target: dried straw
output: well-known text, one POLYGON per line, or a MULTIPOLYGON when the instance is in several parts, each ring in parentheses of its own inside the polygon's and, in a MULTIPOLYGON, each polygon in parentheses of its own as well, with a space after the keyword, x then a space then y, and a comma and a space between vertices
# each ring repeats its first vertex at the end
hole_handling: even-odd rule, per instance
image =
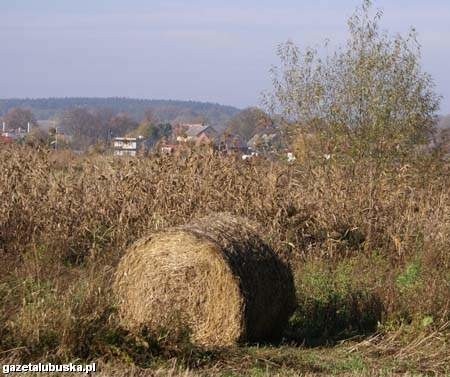
POLYGON ((279 338, 294 305, 294 286, 290 270, 258 235, 257 228, 247 220, 223 213, 219 213, 142 239, 129 249, 119 264, 115 279, 114 287, 118 297, 120 318, 124 326, 133 331, 138 331, 144 327, 151 329, 170 328, 177 323, 187 327, 191 333, 191 340, 200 346, 226 346, 241 342, 252 342, 279 338))

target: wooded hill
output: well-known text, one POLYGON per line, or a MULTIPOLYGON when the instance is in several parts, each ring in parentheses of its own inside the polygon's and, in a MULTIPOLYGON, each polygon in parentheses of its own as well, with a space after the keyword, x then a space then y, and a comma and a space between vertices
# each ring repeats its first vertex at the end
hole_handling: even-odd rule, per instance
POLYGON ((158 119, 162 122, 185 121, 206 121, 215 126, 224 125, 228 120, 239 112, 239 109, 231 106, 226 106, 215 103, 211 103, 191 101, 138 99, 113 97, 115 98, 68 98, 7 99, 0 99, 0 116, 5 115, 10 109, 19 107, 30 109, 37 119, 45 120, 53 118, 67 109, 80 107, 91 109, 106 108, 111 110, 115 113, 119 113, 126 112, 138 121, 142 120, 146 111, 151 110, 158 119))

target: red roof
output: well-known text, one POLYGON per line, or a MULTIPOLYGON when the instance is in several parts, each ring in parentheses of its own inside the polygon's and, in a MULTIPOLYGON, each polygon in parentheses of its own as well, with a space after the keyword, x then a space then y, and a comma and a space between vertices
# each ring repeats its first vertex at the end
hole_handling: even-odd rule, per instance
POLYGON ((13 139, 9 137, 1 136, 0 134, 0 143, 6 144, 10 144, 13 143, 13 139))

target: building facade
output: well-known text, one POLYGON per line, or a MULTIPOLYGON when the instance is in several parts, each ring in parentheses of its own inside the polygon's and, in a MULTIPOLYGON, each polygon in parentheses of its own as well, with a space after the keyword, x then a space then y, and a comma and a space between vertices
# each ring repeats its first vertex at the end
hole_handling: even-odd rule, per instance
POLYGON ((137 138, 133 137, 117 137, 113 139, 113 152, 114 156, 136 156, 143 145, 144 139, 140 137, 137 138))

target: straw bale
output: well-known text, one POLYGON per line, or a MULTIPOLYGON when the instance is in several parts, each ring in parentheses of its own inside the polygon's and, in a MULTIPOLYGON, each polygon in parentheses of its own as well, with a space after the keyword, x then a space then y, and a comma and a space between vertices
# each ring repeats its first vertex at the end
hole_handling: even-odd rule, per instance
POLYGON ((150 235, 138 241, 126 252, 117 269, 114 286, 118 298, 120 318, 124 326, 133 331, 140 331, 144 327, 154 330, 182 325, 189 329, 192 342, 204 346, 226 346, 242 342, 252 342, 278 339, 294 306, 294 289, 292 275, 289 269, 263 240, 254 224, 243 218, 236 217, 226 213, 219 213, 192 222, 184 226, 172 228, 162 232, 150 235))

